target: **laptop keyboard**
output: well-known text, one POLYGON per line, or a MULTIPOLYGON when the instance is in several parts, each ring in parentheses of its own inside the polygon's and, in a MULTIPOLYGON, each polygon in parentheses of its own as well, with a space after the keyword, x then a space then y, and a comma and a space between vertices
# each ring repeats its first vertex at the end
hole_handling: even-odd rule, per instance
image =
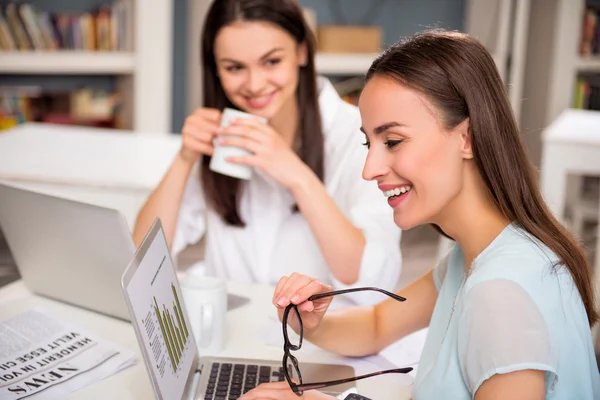
POLYGON ((242 394, 247 392, 262 383, 277 381, 284 381, 285 379, 282 366, 277 369, 270 366, 252 365, 224 363, 212 363, 209 379, 204 398, 206 400, 231 400, 238 399, 242 394))

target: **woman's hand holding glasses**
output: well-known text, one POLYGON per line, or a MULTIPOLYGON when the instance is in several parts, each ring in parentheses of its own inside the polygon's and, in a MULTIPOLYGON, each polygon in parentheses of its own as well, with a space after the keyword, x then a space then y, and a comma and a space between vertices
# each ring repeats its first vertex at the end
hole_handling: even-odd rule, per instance
POLYGON ((331 398, 313 390, 332 386, 336 386, 379 375, 392 373, 405 374, 412 371, 411 367, 392 369, 339 379, 316 382, 304 382, 298 360, 293 353, 301 349, 304 336, 317 328, 335 295, 366 291, 374 291, 382 293, 400 302, 404 302, 406 298, 376 287, 367 287, 351 288, 335 291, 330 286, 322 284, 316 279, 300 274, 294 273, 290 276, 281 278, 275 290, 272 300, 278 310, 279 317, 282 322, 284 341, 284 354, 282 362, 282 366, 287 385, 282 382, 263 384, 245 394, 241 399, 245 400, 258 399, 293 399, 290 395, 301 396, 306 393, 310 399, 331 398), (294 337, 290 334, 289 326, 297 333, 299 337, 294 337))
MULTIPOLYGON (((306 300, 313 295, 332 291, 332 287, 328 285, 323 284, 316 279, 302 274, 293 273, 289 277, 285 276, 281 278, 276 287, 273 297, 273 303, 277 308, 280 321, 282 320, 285 309, 290 303, 296 304, 301 317, 305 336, 318 327, 332 300, 331 296, 326 297, 311 301, 306 300)), ((295 313, 291 313, 288 318, 288 324, 297 334, 301 330, 295 313)))

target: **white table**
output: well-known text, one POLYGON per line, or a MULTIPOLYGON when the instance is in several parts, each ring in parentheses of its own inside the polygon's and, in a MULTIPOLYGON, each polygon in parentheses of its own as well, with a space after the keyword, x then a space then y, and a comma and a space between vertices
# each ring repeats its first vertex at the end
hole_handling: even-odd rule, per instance
POLYGON ((116 209, 122 212, 131 227, 139 210, 152 190, 157 186, 181 145, 180 135, 167 135, 140 133, 130 131, 34 123, 27 123, 0 133, 0 181, 6 181, 18 186, 62 197, 116 209))
MULTIPOLYGON (((135 351, 140 361, 134 366, 108 378, 86 387, 65 397, 72 400, 79 399, 93 400, 98 399, 121 399, 126 400, 153 399, 153 393, 150 382, 143 364, 133 328, 129 323, 35 295, 30 292, 21 280, 0 288, 0 320, 4 320, 34 307, 41 307, 60 318, 71 321, 103 338, 135 351)), ((235 294, 250 297, 251 302, 227 313, 227 325, 228 333, 224 349, 218 356, 281 360, 283 353, 283 349, 267 345, 257 339, 256 334, 268 324, 270 316, 275 312, 270 303, 273 290, 271 286, 263 285, 228 282, 228 291, 235 294)), ((410 399, 411 388, 403 386, 394 377, 394 373, 359 381, 357 385, 361 393, 374 399, 383 400, 401 400, 410 399)), ((338 362, 340 358, 324 351, 319 353, 311 352, 309 356, 311 362, 338 362)), ((365 373, 373 371, 357 371, 357 373, 365 373)))

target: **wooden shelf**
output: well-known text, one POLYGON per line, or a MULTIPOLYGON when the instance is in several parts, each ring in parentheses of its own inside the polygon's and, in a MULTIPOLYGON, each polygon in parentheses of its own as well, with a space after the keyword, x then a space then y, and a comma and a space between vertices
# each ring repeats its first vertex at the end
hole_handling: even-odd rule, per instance
POLYGON ((30 52, 0 52, 0 73, 13 74, 132 74, 135 69, 135 57, 133 53, 127 52, 105 52, 73 51, 32 51, 30 52))
POLYGON ((594 56, 579 56, 576 62, 576 67, 579 72, 600 72, 600 56, 596 55, 594 56))
POLYGON ((338 75, 361 75, 365 74, 378 54, 370 54, 372 53, 362 54, 357 53, 355 54, 350 53, 346 54, 328 53, 317 53, 316 58, 316 65, 317 73, 321 74, 338 75))

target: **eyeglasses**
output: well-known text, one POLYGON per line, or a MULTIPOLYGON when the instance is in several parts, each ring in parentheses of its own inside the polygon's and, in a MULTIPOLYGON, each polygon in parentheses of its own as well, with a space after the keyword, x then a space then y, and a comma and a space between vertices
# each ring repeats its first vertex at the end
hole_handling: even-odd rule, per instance
MULTIPOLYGON (((310 383, 303 383, 303 382, 297 358, 289 352, 300 350, 303 340, 303 325, 297 305, 290 303, 285 309, 282 320, 283 325, 284 345, 283 368, 284 375, 293 392, 299 396, 306 390, 320 389, 326 387, 333 386, 359 380, 379 375, 391 373, 399 373, 406 374, 414 369, 411 367, 386 370, 344 379, 329 381, 310 383), (299 323, 300 333, 297 343, 292 343, 288 334, 287 327, 287 323, 291 310, 294 310, 296 316, 299 323), (298 383, 294 382, 295 379, 298 383)), ((376 291, 384 294, 398 301, 403 302, 406 298, 379 288, 371 287, 362 287, 322 293, 311 296, 306 301, 312 301, 341 294, 364 291, 376 291)))

